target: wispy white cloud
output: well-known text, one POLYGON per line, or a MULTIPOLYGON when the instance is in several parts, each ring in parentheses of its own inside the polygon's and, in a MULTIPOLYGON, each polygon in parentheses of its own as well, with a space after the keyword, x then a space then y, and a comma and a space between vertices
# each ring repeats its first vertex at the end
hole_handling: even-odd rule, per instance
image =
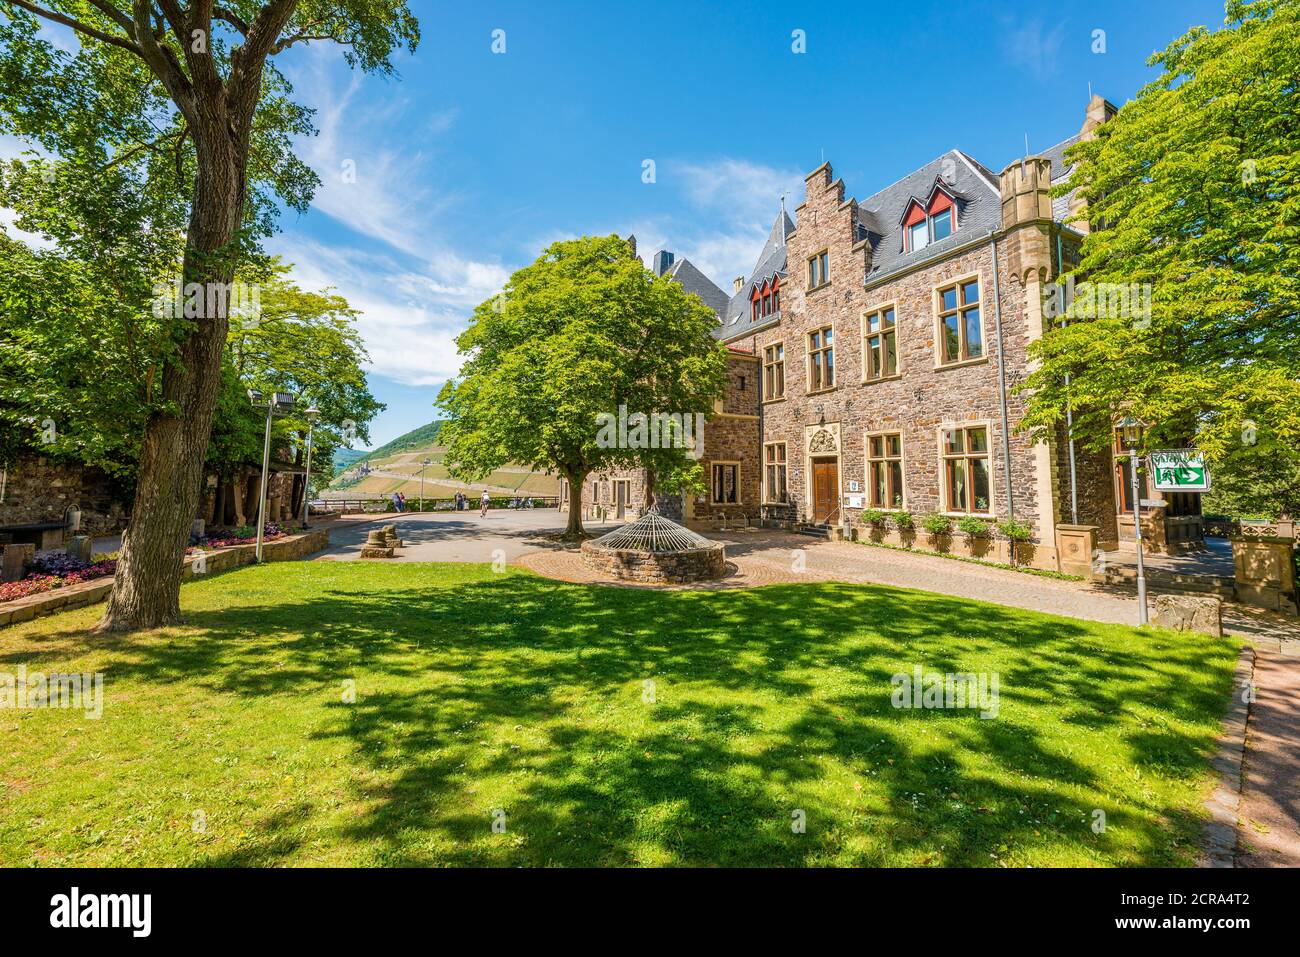
POLYGON ((439 137, 454 129, 456 110, 430 111, 395 92, 377 105, 374 98, 358 96, 365 79, 356 73, 340 74, 326 53, 305 56, 289 75, 307 103, 315 107, 318 135, 300 140, 297 151, 322 179, 311 206, 365 240, 354 246, 324 243, 295 230, 272 239, 271 248, 294 266, 293 277, 307 288, 335 287, 360 313, 359 328, 371 357, 370 371, 406 385, 437 386, 460 368, 453 339, 466 325, 471 309, 503 287, 509 271, 496 262, 474 260, 459 253, 448 214, 464 200, 457 190, 438 187, 429 159, 439 137), (408 130, 407 136, 393 136, 393 128, 408 130))
POLYGON ((1041 20, 1035 18, 1018 25, 1006 20, 1002 33, 1002 48, 1005 56, 1013 64, 1025 70, 1036 79, 1042 79, 1057 72, 1060 52, 1065 35, 1066 23, 1059 22, 1049 30, 1045 28, 1041 20))
POLYGON ((436 386, 455 374, 460 364, 453 339, 465 328, 470 310, 502 287, 508 275, 503 267, 463 261, 457 257, 426 262, 421 269, 409 269, 397 256, 329 245, 293 232, 276 237, 270 246, 293 266, 293 278, 308 289, 335 288, 359 313, 358 326, 370 356, 370 370, 402 384, 418 386, 436 386))
POLYGON ((788 210, 802 200, 803 174, 794 169, 782 169, 732 157, 708 161, 666 161, 658 167, 655 189, 664 189, 673 200, 682 200, 683 213, 641 217, 630 220, 609 220, 577 230, 552 230, 537 237, 524 247, 539 252, 552 242, 585 234, 636 235, 639 256, 648 264, 656 251, 667 248, 678 258, 687 258, 728 294, 735 276, 749 275, 779 213, 781 197, 786 197, 788 210))
POLYGON ((731 223, 768 220, 767 225, 774 219, 781 197, 794 197, 802 194, 803 176, 797 169, 781 169, 750 161, 731 158, 722 158, 711 162, 670 164, 667 174, 681 177, 687 198, 699 208, 712 211, 724 221, 731 223))

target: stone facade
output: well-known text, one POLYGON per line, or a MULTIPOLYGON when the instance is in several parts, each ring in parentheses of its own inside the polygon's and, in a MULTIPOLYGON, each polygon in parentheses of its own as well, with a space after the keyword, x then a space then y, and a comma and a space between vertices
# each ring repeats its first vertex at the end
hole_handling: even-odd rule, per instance
POLYGON ((81 513, 81 532, 93 536, 110 535, 124 528, 130 504, 129 490, 123 489, 102 471, 72 462, 66 462, 32 454, 21 458, 4 469, 3 495, 0 499, 0 525, 33 524, 64 520, 69 509, 78 508, 81 513))

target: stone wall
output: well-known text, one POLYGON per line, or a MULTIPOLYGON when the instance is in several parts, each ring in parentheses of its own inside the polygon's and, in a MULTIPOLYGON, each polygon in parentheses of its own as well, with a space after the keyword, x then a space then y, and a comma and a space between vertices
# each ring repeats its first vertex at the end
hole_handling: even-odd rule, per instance
POLYGON ((583 544, 581 552, 584 563, 597 572, 619 580, 641 582, 651 584, 679 584, 718 579, 726 573, 725 548, 722 544, 680 552, 664 554, 636 550, 604 548, 590 541, 583 544))
POLYGON ((757 522, 761 516, 761 433, 759 412, 760 382, 760 365, 755 356, 732 351, 728 365, 728 390, 719 410, 705 424, 703 452, 700 459, 706 491, 691 498, 687 512, 688 521, 706 525, 717 525, 742 521, 757 522), (738 463, 738 502, 734 504, 715 504, 712 500, 712 465, 716 462, 738 463))
POLYGON ((0 525, 40 523, 63 520, 68 509, 75 507, 81 509, 81 532, 93 536, 113 535, 124 527, 130 503, 130 491, 99 470, 74 463, 33 455, 20 458, 5 469, 4 496, 0 503, 0 525))

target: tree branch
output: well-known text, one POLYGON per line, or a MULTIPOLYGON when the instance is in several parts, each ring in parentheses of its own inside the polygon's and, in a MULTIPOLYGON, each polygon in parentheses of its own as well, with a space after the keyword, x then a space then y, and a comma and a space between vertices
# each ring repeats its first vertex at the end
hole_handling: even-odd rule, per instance
POLYGON ((181 143, 188 134, 188 128, 183 125, 180 130, 170 132, 148 142, 138 144, 126 150, 100 168, 101 172, 106 171, 124 162, 145 150, 156 151, 156 147, 168 140, 178 137, 181 143))
POLYGON ((235 13, 223 7, 215 7, 212 12, 212 18, 224 21, 232 26, 239 32, 247 38, 250 28, 249 24, 235 13))
POLYGON ((162 45, 154 35, 151 20, 153 9, 151 0, 133 0, 134 29, 142 57, 162 83, 177 106, 185 116, 192 128, 197 122, 196 107, 192 85, 181 69, 170 45, 162 45))
POLYGON ((142 49, 128 39, 115 36, 104 32, 63 14, 41 8, 26 0, 7 0, 5 1, 38 16, 71 28, 76 31, 105 43, 124 49, 148 61, 142 49))

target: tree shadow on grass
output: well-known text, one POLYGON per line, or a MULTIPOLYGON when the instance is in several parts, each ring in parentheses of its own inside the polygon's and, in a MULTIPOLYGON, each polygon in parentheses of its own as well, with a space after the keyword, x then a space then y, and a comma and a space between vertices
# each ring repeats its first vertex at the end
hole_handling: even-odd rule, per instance
MULTIPOLYGON (((193 683, 234 698, 331 696, 314 737, 347 742, 354 762, 370 772, 351 788, 365 811, 336 832, 381 863, 591 865, 642 863, 713 865, 897 864, 988 865, 1029 852, 1066 853, 1071 861, 1173 864, 1195 821, 1083 759, 1091 747, 1166 775, 1193 778, 1204 769, 1230 678, 1230 651, 1209 643, 1179 642, 920 592, 845 584, 781 585, 735 592, 657 592, 564 584, 515 572, 452 583, 409 570, 353 584, 335 577, 317 594, 268 605, 240 604, 189 611, 187 631, 179 642, 116 640, 111 679, 154 684, 193 683), (918 666, 938 672, 999 672, 1000 717, 984 721, 971 711, 900 711, 891 704, 890 677, 918 666), (1118 837, 1091 832, 1089 814, 1104 809, 1118 837), (490 831, 499 794, 508 794, 505 834, 490 831), (340 680, 358 680, 357 703, 338 702, 340 680), (799 811, 808 822, 805 834, 791 828, 799 811)), ((273 863, 294 859, 302 820, 266 816, 250 846, 209 863, 273 863)))

